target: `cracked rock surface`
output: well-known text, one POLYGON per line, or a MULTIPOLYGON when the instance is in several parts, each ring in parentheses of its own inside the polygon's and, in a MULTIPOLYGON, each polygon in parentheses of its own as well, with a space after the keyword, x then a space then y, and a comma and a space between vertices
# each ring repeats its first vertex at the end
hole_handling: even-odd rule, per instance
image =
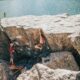
POLYGON ((55 69, 50 69, 50 68, 45 66, 41 64, 38 64, 34 65, 34 67, 30 70, 26 71, 19 75, 20 76, 16 79, 19 80, 79 80, 79 76, 80 72, 78 71, 73 71, 61 69, 57 69, 53 70, 55 69))

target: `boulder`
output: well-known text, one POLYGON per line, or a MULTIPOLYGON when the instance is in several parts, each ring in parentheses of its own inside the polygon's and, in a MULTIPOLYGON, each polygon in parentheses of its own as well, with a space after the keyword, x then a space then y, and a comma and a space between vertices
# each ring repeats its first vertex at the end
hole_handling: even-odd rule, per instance
POLYGON ((11 70, 9 68, 5 61, 0 60, 0 80, 13 80, 13 74, 11 70))
POLYGON ((77 33, 74 33, 68 36, 70 38, 71 42, 71 43, 76 50, 77 50, 80 56, 80 32, 75 32, 77 33))
POLYGON ((25 33, 24 29, 22 28, 18 28, 15 26, 11 26, 13 27, 9 27, 5 28, 5 30, 10 39, 14 41, 15 40, 16 40, 22 45, 26 44, 28 40, 28 39, 24 33, 25 33))
MULTIPOLYGON (((26 29, 22 28, 18 28, 14 26, 10 26, 12 27, 6 27, 5 29, 10 39, 12 40, 16 39, 21 45, 29 45, 31 40, 33 42, 32 45, 35 46, 33 45, 39 42, 40 35, 40 31, 39 33, 40 28, 30 28, 26 29)), ((51 33, 50 34, 45 32, 41 29, 41 32, 46 38, 48 45, 51 47, 52 51, 59 51, 66 50, 70 50, 74 47, 73 46, 71 43, 70 39, 67 37, 71 34, 69 33, 59 33, 55 34, 51 33)))
MULTIPOLYGON (((39 43, 40 34, 39 29, 40 31, 40 28, 30 28, 26 29, 22 28, 18 28, 14 26, 12 27, 13 26, 9 27, 6 27, 5 29, 10 39, 12 40, 16 39, 21 45, 30 45, 30 41, 32 41, 32 45, 34 46, 34 44, 39 43)), ((70 38, 67 37, 72 33, 55 33, 57 34, 50 33, 50 34, 45 32, 41 29, 41 33, 45 36, 47 43, 50 47, 52 51, 58 51, 69 50, 73 49, 73 44, 72 46, 71 42, 70 38)))
POLYGON ((80 72, 78 71, 73 71, 62 69, 57 69, 53 70, 55 69, 50 69, 50 68, 45 66, 41 64, 38 64, 34 65, 34 67, 30 70, 28 70, 24 72, 17 77, 17 80, 79 80, 79 76, 80 72))
POLYGON ((9 46, 9 42, 7 38, 6 36, 5 38, 5 34, 0 30, 0 59, 1 59, 9 61, 9 50, 8 52, 9 48, 8 49, 9 46))
MULTIPOLYGON (((21 45, 29 45, 30 41, 34 40, 33 41, 35 45, 37 39, 38 42, 39 40, 40 34, 40 30, 39 32, 40 28, 32 28, 24 29, 23 27, 17 28, 16 26, 12 26, 10 27, 6 27, 5 30, 7 34, 11 40, 15 40, 16 39, 20 44, 21 45)), ((43 32, 41 29, 41 34, 43 32)))
POLYGON ((74 56, 73 56, 71 52, 67 51, 62 51, 60 52, 55 52, 50 54, 50 57, 49 55, 47 59, 47 57, 43 58, 42 59, 42 63, 53 69, 61 68, 62 69, 74 70, 78 71, 79 69, 77 62, 74 60, 76 60, 74 56))
POLYGON ((47 34, 45 35, 49 45, 50 45, 51 48, 53 52, 55 51, 59 51, 68 50, 68 51, 72 49, 73 49, 73 44, 72 46, 70 38, 67 37, 71 34, 69 33, 55 33, 57 34, 50 33, 52 34, 47 34))

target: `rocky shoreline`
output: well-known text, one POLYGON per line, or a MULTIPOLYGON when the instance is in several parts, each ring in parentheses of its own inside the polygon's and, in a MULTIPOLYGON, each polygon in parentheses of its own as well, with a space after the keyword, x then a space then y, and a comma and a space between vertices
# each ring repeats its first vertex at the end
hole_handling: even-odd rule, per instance
POLYGON ((63 14, 55 15, 51 15, 37 16, 26 16, 20 17, 6 18, 1 19, 1 24, 5 27, 9 27, 13 26, 12 27, 14 26, 19 27, 23 27, 25 29, 32 28, 37 29, 35 28, 40 28, 45 32, 43 33, 49 34, 53 34, 58 40, 59 36, 66 37, 67 37, 69 38, 66 40, 70 41, 69 39, 71 39, 71 41, 72 44, 76 50, 80 53, 80 46, 77 44, 80 43, 79 41, 80 37, 79 39, 80 33, 80 14, 74 15, 70 15, 66 13, 63 14))
MULTIPOLYGON (((25 37, 29 37, 24 35, 26 34, 23 34, 22 29, 23 28, 26 33, 32 33, 34 35, 34 39, 36 39, 39 35, 39 29, 42 29, 49 45, 52 51, 48 57, 42 57, 42 62, 43 60, 44 65, 40 64, 37 64, 38 68, 40 68, 41 75, 43 72, 43 75, 45 76, 41 77, 41 80, 78 80, 80 79, 80 71, 79 73, 80 67, 80 35, 80 14, 76 15, 62 14, 59 15, 55 15, 35 16, 25 16, 21 17, 7 18, 1 19, 1 23, 11 37, 9 38, 16 38, 18 35, 18 39, 19 37, 22 42, 23 40, 22 44, 27 44, 27 38, 25 37), (52 75, 48 74, 47 71, 48 73, 47 69, 49 70, 52 75), (49 62, 45 64, 44 62, 48 62, 47 61, 49 62), (20 37, 21 35, 22 37, 22 38, 20 37), (65 70, 68 69, 70 70, 65 70), (20 36, 19 34, 20 32, 20 36), (78 78, 77 76, 78 74, 78 78), (47 66, 49 67, 46 67, 47 66), (61 69, 58 69, 59 68, 61 69), (71 71, 72 70, 74 71, 71 71), (51 76, 53 77, 50 77, 51 76)), ((36 67, 31 68, 31 70, 27 71, 26 71, 20 75, 17 79, 18 80, 40 80, 38 77, 39 76, 36 71, 35 68, 36 67), (28 73, 29 72, 31 73, 28 73)), ((24 54, 26 55, 25 52, 24 54)))

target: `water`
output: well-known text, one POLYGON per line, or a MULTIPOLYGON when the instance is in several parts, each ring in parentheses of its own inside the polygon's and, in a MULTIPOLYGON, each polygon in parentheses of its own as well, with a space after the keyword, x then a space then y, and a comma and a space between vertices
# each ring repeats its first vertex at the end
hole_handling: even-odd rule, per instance
POLYGON ((4 12, 5 12, 7 17, 19 16, 30 15, 51 15, 64 13, 75 14, 79 14, 80 12, 80 0, 2 0, 4 1, 0 1, 0 14, 2 17, 4 12))

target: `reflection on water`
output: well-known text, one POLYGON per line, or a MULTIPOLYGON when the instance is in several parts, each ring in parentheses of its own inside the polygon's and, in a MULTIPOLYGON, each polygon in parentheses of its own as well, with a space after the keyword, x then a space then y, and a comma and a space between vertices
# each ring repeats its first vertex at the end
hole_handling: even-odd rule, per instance
POLYGON ((2 13, 6 12, 7 16, 16 16, 31 15, 48 15, 59 14, 63 13, 76 14, 80 13, 80 0, 3 0, 5 1, 0 1, 0 12, 2 13))

